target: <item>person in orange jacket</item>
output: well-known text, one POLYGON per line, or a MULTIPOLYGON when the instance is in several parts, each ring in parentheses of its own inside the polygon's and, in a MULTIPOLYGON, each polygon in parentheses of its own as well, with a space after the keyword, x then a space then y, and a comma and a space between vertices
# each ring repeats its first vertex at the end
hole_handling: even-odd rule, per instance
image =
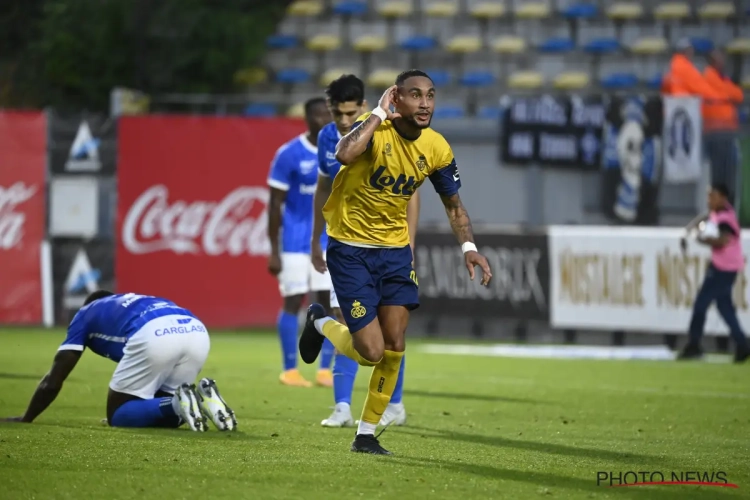
POLYGON ((678 96, 683 95, 689 95, 701 97, 705 101, 722 99, 721 94, 712 87, 704 78, 692 62, 694 55, 694 49, 690 40, 685 38, 677 42, 676 51, 671 60, 669 72, 664 78, 662 85, 662 93, 666 95, 678 96))
POLYGON ((727 77, 725 71, 725 61, 722 51, 715 50, 709 55, 708 64, 703 75, 706 82, 716 91, 721 94, 723 100, 704 103, 702 109, 704 128, 705 132, 720 130, 736 131, 738 127, 738 121, 737 106, 743 102, 744 97, 742 89, 727 77))

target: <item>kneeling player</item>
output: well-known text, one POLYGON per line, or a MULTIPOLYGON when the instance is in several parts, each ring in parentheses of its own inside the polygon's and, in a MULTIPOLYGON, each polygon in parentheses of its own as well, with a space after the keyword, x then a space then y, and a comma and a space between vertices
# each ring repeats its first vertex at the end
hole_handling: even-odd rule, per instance
POLYGON ((135 294, 115 294, 102 290, 90 294, 71 322, 65 341, 59 348, 50 371, 40 382, 23 417, 10 419, 30 423, 52 403, 86 348, 101 356, 114 360, 118 363, 110 383, 107 404, 107 421, 113 427, 177 427, 185 423, 194 431, 207 431, 207 419, 211 419, 219 430, 234 430, 237 424, 234 413, 224 402, 213 380, 203 377, 196 388, 194 381, 204 364, 211 348, 207 328, 189 311, 165 299, 135 294))

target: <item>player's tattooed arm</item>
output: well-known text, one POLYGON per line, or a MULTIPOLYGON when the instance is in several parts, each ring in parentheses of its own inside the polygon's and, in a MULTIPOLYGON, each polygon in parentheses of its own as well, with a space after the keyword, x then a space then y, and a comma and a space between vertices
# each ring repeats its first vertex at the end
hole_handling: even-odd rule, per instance
POLYGON ((461 200, 459 194, 455 194, 450 196, 441 196, 452 230, 460 244, 474 241, 472 226, 468 213, 461 200))
POLYGON ((336 147, 336 159, 343 165, 348 165, 352 163, 361 155, 366 152, 372 141, 375 132, 382 122, 377 116, 371 114, 365 120, 358 124, 346 135, 340 139, 336 147))

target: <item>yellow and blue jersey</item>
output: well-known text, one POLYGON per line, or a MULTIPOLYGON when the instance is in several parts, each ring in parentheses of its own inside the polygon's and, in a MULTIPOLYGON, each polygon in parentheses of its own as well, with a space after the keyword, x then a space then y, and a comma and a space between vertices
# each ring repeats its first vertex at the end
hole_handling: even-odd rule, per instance
MULTIPOLYGON (((350 165, 342 165, 333 182, 332 192, 323 210, 329 236, 344 243, 365 246, 388 247, 402 247, 410 244, 406 216, 406 206, 412 195, 428 177, 440 196, 451 196, 457 193, 461 184, 455 159, 451 147, 441 134, 429 128, 423 130, 418 138, 413 140, 402 137, 389 120, 385 120, 374 133, 367 150, 350 165)), ((357 119, 356 127, 369 116, 369 111, 357 119)))

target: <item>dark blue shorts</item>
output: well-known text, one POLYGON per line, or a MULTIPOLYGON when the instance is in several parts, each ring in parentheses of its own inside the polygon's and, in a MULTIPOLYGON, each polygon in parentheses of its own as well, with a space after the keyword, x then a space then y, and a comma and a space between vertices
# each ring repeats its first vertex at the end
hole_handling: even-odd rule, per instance
POLYGON ((326 259, 335 292, 348 328, 352 332, 360 331, 377 317, 378 306, 401 305, 412 311, 419 306, 417 278, 412 265, 412 254, 410 246, 391 248, 365 248, 348 245, 329 238, 326 259))

